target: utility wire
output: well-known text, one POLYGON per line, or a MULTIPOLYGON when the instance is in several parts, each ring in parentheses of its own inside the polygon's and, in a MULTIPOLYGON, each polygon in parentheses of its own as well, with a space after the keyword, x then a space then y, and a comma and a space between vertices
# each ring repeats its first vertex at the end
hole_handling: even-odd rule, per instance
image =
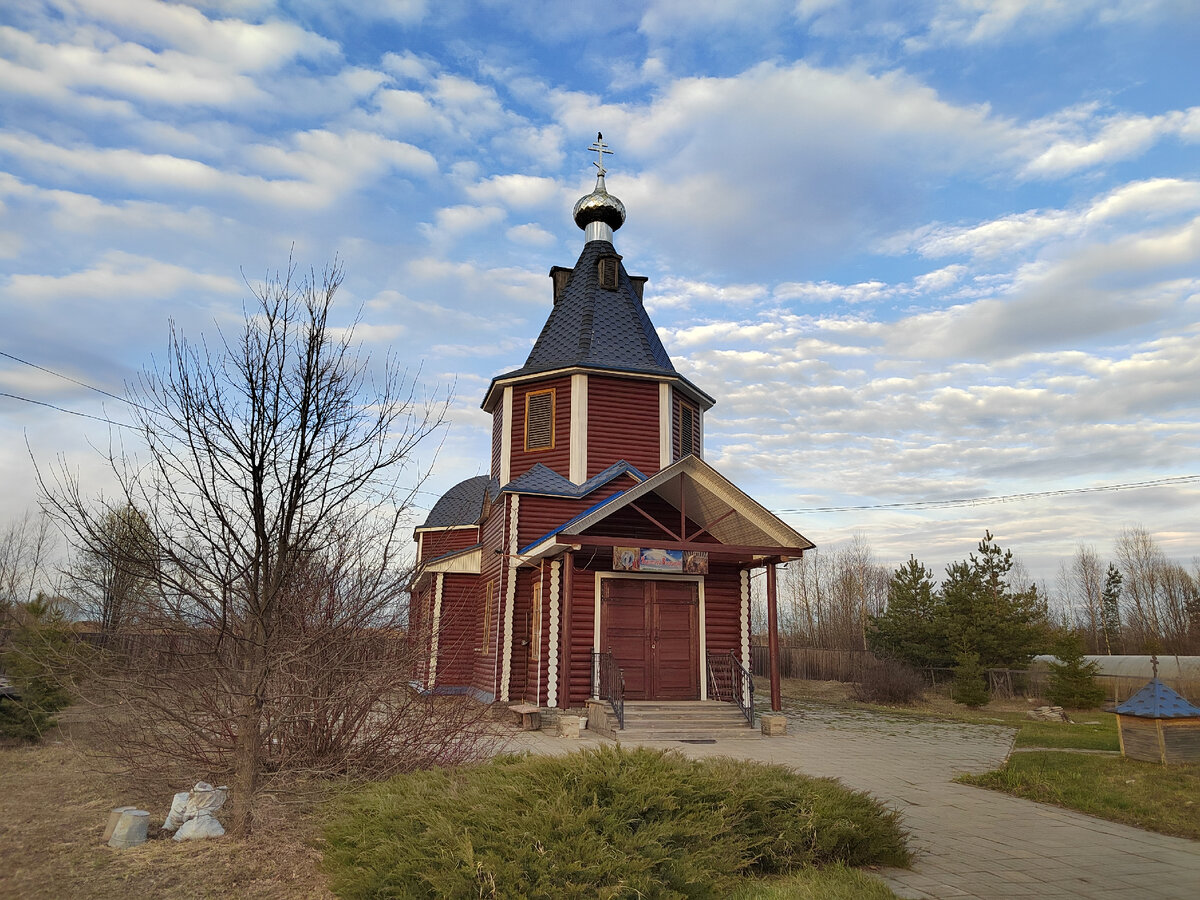
MULTIPOLYGON (((1200 475, 1184 475, 1144 481, 1102 485, 1085 488, 1063 489, 992 496, 860 505, 789 508, 774 511, 777 515, 822 512, 835 512, 885 510, 930 510, 987 505, 1047 497, 1110 492, 1194 483, 1200 480, 1200 475)), ((156 415, 160 413, 131 400, 80 380, 0 350, 1 356, 156 415)), ((1 391, 2 396, 42 406, 73 415, 91 419, 120 427, 137 430, 135 426, 1 391)), ((417 489, 413 492, 439 497, 436 493, 417 489)))
POLYGON ((1047 497, 1110 492, 1186 484, 1200 481, 1200 474, 1168 477, 1144 481, 1092 486, 1084 488, 1072 488, 981 497, 903 502, 883 504, 794 508, 776 510, 777 514, 879 510, 927 510, 956 507, 986 505, 1047 497))
POLYGON ((5 397, 49 408, 61 412, 102 422, 115 426, 134 430, 138 430, 136 426, 102 417, 65 408, 47 402, 24 397, 7 392, 0 391, 0 397, 5 397))
POLYGON ((19 357, 7 352, 0 350, 0 356, 10 359, 14 361, 62 379, 100 394, 127 404, 152 414, 159 415, 159 411, 153 410, 126 397, 118 395, 68 375, 19 357))

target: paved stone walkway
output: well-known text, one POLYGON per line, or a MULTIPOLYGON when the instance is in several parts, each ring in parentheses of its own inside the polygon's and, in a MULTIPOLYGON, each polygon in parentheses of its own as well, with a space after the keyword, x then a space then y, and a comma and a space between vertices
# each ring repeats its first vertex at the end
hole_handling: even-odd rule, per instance
MULTIPOLYGON (((869 792, 902 812, 917 855, 911 870, 890 869, 879 873, 898 895, 907 898, 1006 900, 1013 898, 1055 898, 1180 900, 1200 897, 1200 843, 1151 833, 1050 806, 950 782, 960 772, 983 772, 999 767, 1011 749, 1012 729, 933 722, 864 712, 809 708, 789 712, 789 733, 786 737, 725 740, 707 746, 674 742, 651 745, 675 748, 691 756, 724 755, 784 764, 808 774, 837 777, 849 786, 869 792)), ((576 741, 556 738, 548 731, 519 735, 512 748, 557 754, 604 741, 593 734, 576 741)))

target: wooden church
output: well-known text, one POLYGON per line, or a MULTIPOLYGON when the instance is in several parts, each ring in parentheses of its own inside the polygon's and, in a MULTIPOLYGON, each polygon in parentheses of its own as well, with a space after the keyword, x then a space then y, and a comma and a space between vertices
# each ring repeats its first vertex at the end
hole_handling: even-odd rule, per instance
POLYGON ((597 188, 574 205, 573 218, 586 237, 575 266, 551 268, 553 306, 525 364, 493 379, 481 405, 492 417, 490 473, 464 480, 442 495, 416 532, 417 562, 412 585, 410 633, 417 649, 415 683, 432 692, 469 694, 483 701, 521 701, 547 708, 581 708, 589 699, 682 701, 718 699, 746 703, 750 657, 751 573, 765 567, 773 670, 771 708, 778 710, 778 653, 774 619, 775 565, 815 546, 705 462, 704 420, 715 399, 677 372, 642 304, 646 278, 629 275, 612 239, 627 217, 622 202, 605 189, 604 142, 598 138, 597 188))

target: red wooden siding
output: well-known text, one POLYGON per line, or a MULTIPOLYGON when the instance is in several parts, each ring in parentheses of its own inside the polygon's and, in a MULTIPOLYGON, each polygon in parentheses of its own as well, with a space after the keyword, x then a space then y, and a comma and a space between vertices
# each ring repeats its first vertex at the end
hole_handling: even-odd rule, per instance
MULTIPOLYGON (((577 566, 572 571, 571 579, 573 588, 569 611, 570 618, 569 645, 563 647, 561 665, 568 665, 568 685, 566 697, 559 699, 560 706, 575 708, 582 707, 590 696, 592 668, 591 654, 593 649, 594 621, 595 569, 577 566)), ((577 553, 575 557, 576 563, 586 562, 587 557, 577 553)))
POLYGON ((521 495, 518 535, 518 545, 521 549, 579 514, 621 490, 628 489, 636 484, 632 476, 623 476, 608 483, 585 497, 576 499, 548 497, 535 495, 521 495))
POLYGON ((420 542, 421 552, 420 561, 432 560, 445 554, 469 548, 479 543, 479 528, 472 527, 459 529, 422 532, 420 542))
POLYGON ((733 649, 741 657, 741 617, 740 572, 735 566, 714 564, 705 578, 705 594, 706 644, 708 653, 727 653, 733 649))
POLYGON ((512 442, 511 457, 511 477, 518 477, 534 465, 540 462, 565 477, 569 477, 570 433, 570 409, 571 393, 569 376, 548 380, 516 385, 513 390, 512 442), (525 451, 525 423, 526 395, 544 390, 555 389, 554 414, 554 445, 551 449, 535 451, 525 451))
MULTIPOLYGON (((506 573, 505 557, 493 551, 497 549, 506 550, 504 543, 507 503, 504 498, 499 498, 481 527, 482 554, 481 563, 481 573, 478 579, 480 598, 489 581, 494 583, 495 597, 491 627, 492 633, 487 653, 476 654, 472 685, 486 693, 497 694, 499 670, 498 656, 502 651, 505 590, 504 577, 506 573)), ((482 635, 478 635, 478 645, 482 647, 482 635)), ((479 612, 482 619, 482 604, 479 612)), ((482 628, 482 620, 477 627, 482 628)))
POLYGON ((478 645, 476 633, 479 603, 479 595, 476 575, 444 575, 442 591, 440 625, 438 637, 438 665, 437 682, 439 686, 462 686, 470 684, 474 674, 476 650, 478 645))
POLYGON ((659 470, 659 386, 657 382, 590 375, 588 379, 588 445, 587 476, 591 477, 623 458, 648 476, 659 470))

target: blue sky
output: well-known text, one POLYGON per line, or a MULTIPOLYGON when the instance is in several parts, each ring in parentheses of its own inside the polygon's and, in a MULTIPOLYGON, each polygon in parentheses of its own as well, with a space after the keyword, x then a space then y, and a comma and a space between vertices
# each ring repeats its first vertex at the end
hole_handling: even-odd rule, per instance
MULTIPOLYGON (((344 260, 343 320, 359 312, 364 350, 406 360, 431 391, 454 389, 451 420, 427 489, 437 491, 486 468, 486 420, 478 406, 489 378, 522 363, 550 307, 549 266, 573 264, 583 242, 568 213, 594 179, 587 147, 601 130, 613 151, 607 184, 630 211, 616 242, 631 273, 650 277, 646 304, 679 370, 719 399, 707 422, 708 460, 823 547, 862 533, 889 566, 914 553, 936 568, 967 553, 987 526, 1046 581, 1081 542, 1107 555, 1120 529, 1141 524, 1181 563, 1200 555, 1200 481, 1089 493, 1044 494, 1200 475, 1200 63, 1200 12, 1191 0, 965 0, 898 2, 664 0, 632 3, 215 0, 184 5, 133 0, 24 1, 0 9, 0 350, 115 394, 165 347, 169 319, 194 336, 239 318, 248 279, 285 265, 290 251, 304 267, 344 260), (1041 495, 1001 504, 821 511, 1016 495, 1041 495)), ((101 423, 0 396, 0 521, 36 502, 26 442, 40 460, 61 456, 100 492, 107 484, 95 450, 111 437, 101 423)), ((121 421, 123 404, 39 369, 0 356, 0 392, 121 421)))

